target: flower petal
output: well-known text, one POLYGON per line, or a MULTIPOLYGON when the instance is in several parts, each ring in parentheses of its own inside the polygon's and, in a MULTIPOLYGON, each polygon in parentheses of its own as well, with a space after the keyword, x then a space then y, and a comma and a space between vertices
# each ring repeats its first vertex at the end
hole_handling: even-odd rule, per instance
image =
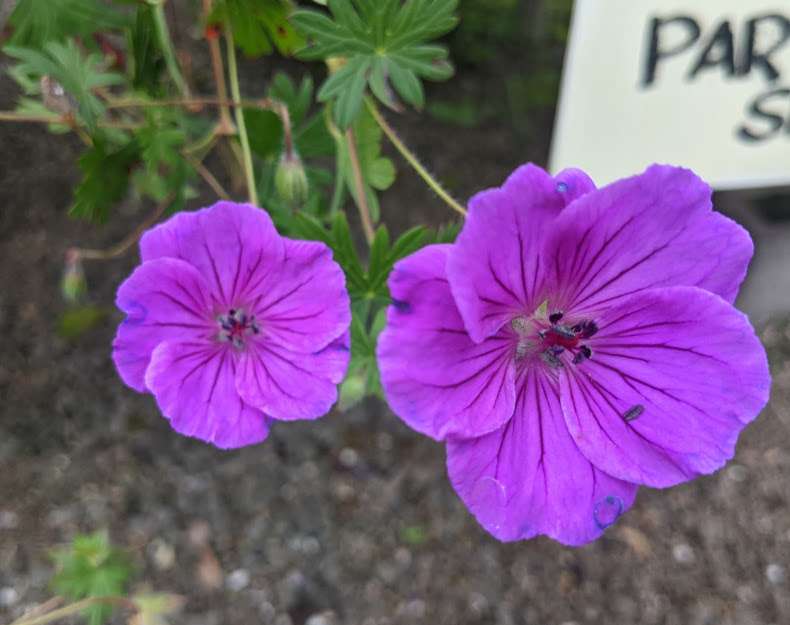
POLYGON ((589 313, 611 305, 619 299, 649 288, 669 286, 697 286, 713 292, 732 302, 744 277, 753 249, 749 234, 732 220, 711 211, 711 188, 690 171, 673 167, 654 165, 641 175, 622 180, 578 199, 553 222, 542 256, 547 267, 546 287, 556 299, 555 307, 589 313))
POLYGON ((119 287, 116 298, 116 304, 127 316, 120 325, 113 343, 112 357, 119 373, 125 383, 139 392, 146 391, 144 377, 151 358, 151 353, 158 344, 166 340, 181 340, 185 337, 204 338, 216 334, 217 327, 211 316, 211 303, 208 297, 208 286, 196 269, 184 261, 170 258, 161 258, 141 264, 119 287))
POLYGON ((195 266, 211 287, 213 297, 219 306, 226 309, 239 305, 238 297, 247 280, 261 268, 279 265, 284 255, 284 244, 266 211, 248 204, 238 204, 224 201, 194 212, 181 212, 162 224, 148 231, 140 241, 141 256, 143 261, 164 257, 179 258, 195 266))
POLYGON ((237 365, 234 354, 229 346, 208 342, 176 342, 166 341, 155 348, 145 377, 147 386, 151 389, 164 416, 170 420, 172 426, 177 432, 209 442, 220 448, 235 448, 260 442, 266 438, 269 428, 269 420, 264 413, 243 402, 234 385, 237 365))
POLYGON ((554 178, 556 183, 557 190, 562 193, 565 205, 566 206, 580 197, 595 190, 595 185, 591 178, 582 170, 574 168, 568 168, 558 173, 554 178))
POLYGON ((563 420, 556 383, 535 368, 525 372, 519 382, 519 389, 514 416, 503 428, 480 438, 448 441, 447 452, 448 473, 455 490, 483 527, 501 541, 510 541, 526 539, 542 534, 569 545, 580 545, 595 539, 633 503, 637 489, 635 485, 613 478, 594 466, 581 453, 572 439, 563 420))
POLYGON ((410 427, 435 439, 443 439, 448 436, 478 436, 498 428, 511 417, 515 400, 513 346, 506 336, 494 336, 479 344, 474 343, 467 334, 451 294, 444 270, 450 245, 431 245, 397 263, 388 282, 394 302, 388 309, 387 325, 378 340, 377 355, 383 388, 391 407, 410 427))
POLYGON ((325 415, 337 400, 337 385, 343 380, 350 357, 348 332, 314 354, 292 351, 280 345, 262 340, 250 342, 240 359, 236 382, 236 387, 243 400, 258 408, 275 419, 282 420, 315 419, 325 415))
POLYGON ((555 179, 538 167, 528 164, 517 169, 500 188, 486 190, 474 196, 469 203, 469 212, 464 226, 449 256, 447 267, 447 273, 453 294, 470 336, 476 343, 493 334, 505 323, 518 314, 530 313, 541 303, 535 301, 542 271, 539 254, 540 242, 548 226, 566 204, 566 192, 555 179))
POLYGON ((332 252, 324 243, 284 239, 285 253, 283 262, 250 279, 245 287, 245 293, 240 299, 250 301, 250 310, 256 317, 265 338, 273 340, 293 351, 306 352, 316 352, 344 333, 349 328, 351 317, 349 297, 345 287, 345 277, 341 268, 332 258, 332 252))
POLYGON ((770 379, 765 352, 745 316, 717 296, 693 286, 648 290, 625 300, 598 319, 599 331, 588 343, 592 350, 592 358, 577 366, 569 366, 561 376, 562 405, 568 427, 583 453, 597 466, 621 479, 656 487, 667 487, 719 469, 733 455, 737 437, 746 424, 755 418, 768 399, 770 379))

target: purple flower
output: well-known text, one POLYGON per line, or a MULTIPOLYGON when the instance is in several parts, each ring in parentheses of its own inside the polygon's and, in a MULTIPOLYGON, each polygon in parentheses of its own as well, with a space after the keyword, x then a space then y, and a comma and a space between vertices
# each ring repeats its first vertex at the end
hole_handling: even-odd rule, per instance
POLYGON ((336 385, 342 380, 349 361, 348 337, 350 306, 343 274, 325 244, 293 240, 279 236, 266 212, 250 205, 221 202, 193 213, 181 213, 147 232, 140 241, 142 263, 118 289, 116 304, 127 316, 120 326, 113 344, 113 360, 124 382, 139 392, 151 392, 175 431, 230 449, 265 440, 271 420, 315 419, 327 413, 338 397, 336 385))
POLYGON ((579 545, 595 539, 633 503, 638 486, 667 487, 719 469, 733 455, 738 435, 767 402, 770 382, 766 356, 746 317, 732 306, 753 251, 749 235, 734 222, 711 210, 711 189, 689 170, 660 166, 598 190, 584 173, 571 169, 554 178, 533 165, 520 167, 501 188, 483 191, 471 199, 468 218, 456 244, 427 246, 396 265, 389 283, 395 304, 388 309, 388 325, 379 339, 378 356, 384 389, 393 409, 411 427, 437 440, 446 440, 448 472, 455 490, 480 523, 497 538, 508 542, 544 534, 566 544, 579 545))

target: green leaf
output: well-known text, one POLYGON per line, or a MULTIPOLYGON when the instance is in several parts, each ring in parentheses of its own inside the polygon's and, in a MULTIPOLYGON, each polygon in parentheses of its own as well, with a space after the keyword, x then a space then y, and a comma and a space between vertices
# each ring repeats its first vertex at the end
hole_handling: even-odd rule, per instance
POLYGON ((276 48, 282 55, 289 56, 297 49, 304 45, 304 40, 287 19, 292 6, 288 0, 218 0, 208 20, 209 24, 229 21, 236 45, 246 54, 253 57, 269 54, 276 48))
POLYGON ((72 36, 87 37, 96 32, 126 28, 129 22, 128 16, 98 0, 19 0, 9 18, 9 23, 13 29, 13 33, 8 43, 13 46, 40 48, 48 41, 62 41, 72 36))
MULTIPOLYGON (((124 595, 132 572, 131 567, 125 554, 111 545, 105 531, 87 535, 77 535, 69 546, 54 550, 51 555, 56 564, 57 571, 51 582, 54 591, 74 601, 90 597, 116 596, 124 595)), ((108 619, 112 611, 112 607, 105 605, 96 605, 86 610, 84 614, 92 625, 100 625, 108 619)))
POLYGON ((347 410, 366 396, 373 395, 383 397, 376 355, 376 348, 378 337, 386 324, 386 311, 384 307, 378 307, 372 317, 372 321, 369 328, 364 319, 370 315, 367 311, 356 310, 352 318, 350 331, 351 339, 351 358, 347 376, 341 385, 338 405, 341 410, 347 410))
POLYGON ((77 161, 83 176, 74 193, 74 201, 69 211, 71 216, 101 223, 106 221, 110 208, 124 197, 127 192, 131 167, 140 159, 139 146, 134 140, 119 148, 110 145, 97 136, 93 145, 84 152, 77 161))
POLYGON ((359 102, 367 85, 376 98, 391 109, 400 110, 394 92, 418 109, 424 105, 424 91, 421 80, 446 80, 453 72, 446 49, 430 42, 452 30, 458 22, 454 14, 457 0, 359 0, 330 0, 328 5, 331 16, 315 10, 298 10, 291 17, 291 22, 310 40, 310 45, 297 54, 303 58, 312 60, 342 57, 347 62, 328 77, 319 92, 319 100, 332 102, 336 123, 343 130, 359 115, 359 102))
POLYGON ((4 51, 21 62, 13 70, 31 79, 29 84, 38 83, 39 79, 46 76, 60 84, 65 92, 75 100, 78 105, 78 112, 83 121, 90 127, 94 127, 96 122, 104 113, 104 107, 99 99, 93 93, 94 89, 122 83, 124 78, 118 74, 104 72, 101 66, 101 58, 95 54, 84 55, 72 39, 65 44, 55 41, 47 42, 41 51, 31 48, 12 46, 5 46, 4 51))
POLYGON ((283 136, 283 128, 279 117, 272 111, 257 109, 244 109, 244 117, 247 128, 251 150, 262 158, 272 157, 280 152, 283 136))
POLYGON ((143 3, 137 7, 135 22, 129 32, 129 45, 130 73, 132 86, 151 95, 158 95, 161 90, 160 77, 165 69, 166 65, 157 40, 153 6, 143 3))
POLYGON ((167 210, 171 212, 180 209, 190 192, 188 182, 196 175, 191 166, 183 157, 181 152, 187 140, 186 118, 180 109, 162 108, 146 108, 146 125, 137 131, 136 139, 140 152, 140 156, 144 166, 135 170, 132 178, 135 188, 140 195, 149 197, 158 203, 163 201, 172 194, 176 195, 167 210))

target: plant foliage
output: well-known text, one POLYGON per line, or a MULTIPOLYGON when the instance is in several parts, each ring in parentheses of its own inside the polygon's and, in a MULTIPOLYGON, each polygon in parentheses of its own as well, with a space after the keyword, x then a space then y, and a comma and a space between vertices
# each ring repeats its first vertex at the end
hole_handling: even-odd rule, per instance
POLYGON ((311 45, 300 52, 300 58, 329 60, 338 57, 344 60, 322 86, 318 94, 319 101, 332 103, 335 123, 342 129, 349 127, 361 111, 366 85, 385 106, 399 110, 396 94, 419 110, 424 106, 425 97, 421 79, 445 80, 453 74, 446 47, 429 43, 452 30, 458 21, 454 14, 458 0, 329 0, 328 6, 332 16, 313 10, 296 11, 291 20, 311 41, 311 45))

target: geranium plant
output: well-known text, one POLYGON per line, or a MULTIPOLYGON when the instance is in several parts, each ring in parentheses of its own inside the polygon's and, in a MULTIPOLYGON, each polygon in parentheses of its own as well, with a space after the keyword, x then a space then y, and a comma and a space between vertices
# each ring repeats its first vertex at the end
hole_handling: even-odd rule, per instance
POLYGON ((769 378, 764 352, 746 318, 732 306, 753 250, 746 231, 712 210, 710 188, 690 171, 661 165, 601 189, 577 169, 552 176, 532 164, 517 169, 501 188, 483 191, 469 201, 469 213, 425 168, 387 121, 407 109, 425 106, 424 81, 447 80, 454 72, 440 38, 456 26, 456 0, 203 0, 190 6, 211 67, 196 67, 193 58, 175 49, 165 0, 20 0, 11 16, 3 51, 12 61, 9 71, 23 92, 15 111, 0 112, 1 121, 47 124, 53 133, 75 132, 84 145, 70 215, 99 224, 113 219, 116 205, 132 195, 141 212, 140 225, 109 250, 69 248, 62 292, 72 302, 84 296, 83 262, 110 259, 139 248, 140 264, 118 288, 116 304, 124 316, 110 351, 121 379, 135 391, 150 393, 175 430, 225 449, 262 442, 277 421, 317 418, 373 394, 387 399, 395 413, 417 431, 447 443, 449 481, 486 530, 503 541, 543 534, 573 546, 595 539, 633 503, 638 485, 665 487, 714 471, 731 458, 739 432, 767 402, 769 378), (393 241, 383 221, 378 194, 395 183, 395 164, 381 152, 385 138, 459 221, 437 232, 418 224, 393 241), (303 74, 274 73, 262 97, 249 97, 239 75, 238 53, 257 59, 275 53, 307 62, 303 74), (194 200, 199 183, 211 188, 218 202, 201 208, 194 200), (355 211, 360 236, 350 229, 347 211, 355 211))

